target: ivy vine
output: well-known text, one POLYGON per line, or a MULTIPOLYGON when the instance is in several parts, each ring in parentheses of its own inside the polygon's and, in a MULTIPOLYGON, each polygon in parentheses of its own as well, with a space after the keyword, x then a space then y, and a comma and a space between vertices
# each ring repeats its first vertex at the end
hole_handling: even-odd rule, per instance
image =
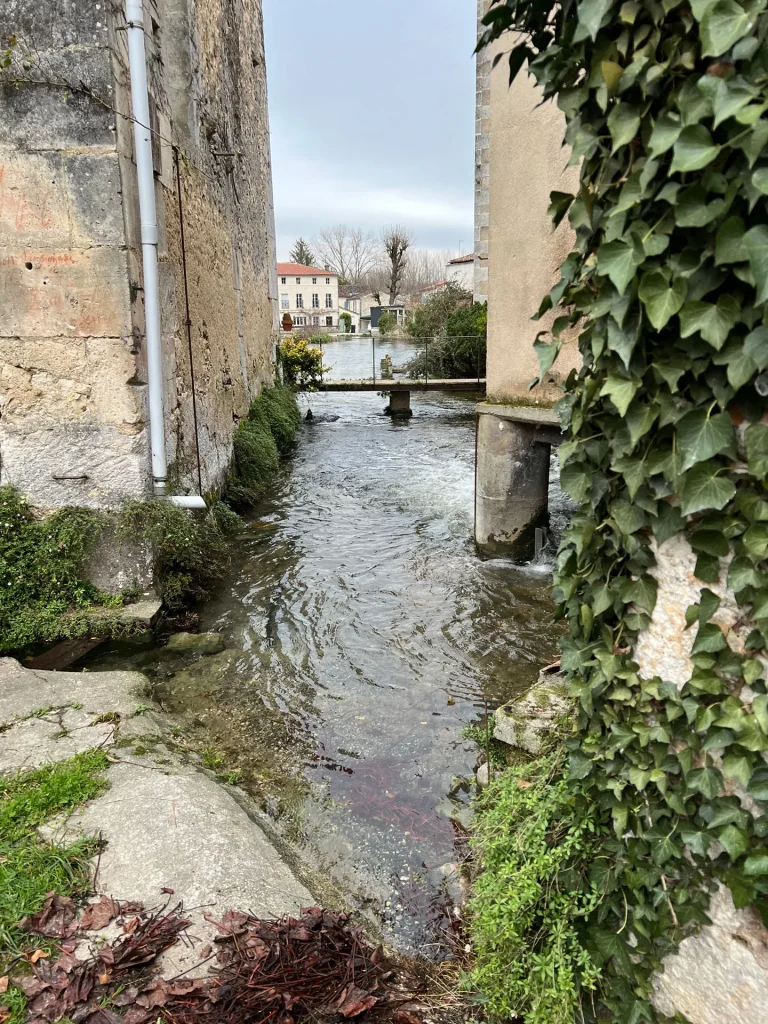
POLYGON ((599 884, 603 899, 583 924, 581 939, 602 971, 599 998, 582 1001, 584 1019, 626 1022, 657 1019, 650 1004, 651 974, 684 937, 705 922, 710 890, 717 880, 729 886, 737 907, 755 906, 768 924, 768 696, 766 682, 768 631, 768 85, 767 0, 520 0, 492 0, 481 47, 510 30, 519 33, 509 57, 512 78, 527 64, 546 98, 554 98, 566 117, 566 141, 581 172, 577 195, 553 192, 550 210, 555 226, 567 215, 577 240, 540 312, 557 309, 551 341, 542 335, 536 341, 542 376, 575 332, 584 365, 568 377, 559 409, 568 436, 560 451, 563 484, 581 505, 557 557, 554 595, 571 628, 563 644, 563 664, 579 702, 576 728, 568 742, 570 790, 585 814, 599 810, 605 845, 580 884, 599 884), (658 589, 652 570, 659 547, 681 533, 697 555, 695 574, 704 586, 700 601, 686 613, 694 638, 691 677, 682 688, 663 678, 641 679, 634 655, 638 635, 650 625, 658 589), (727 581, 748 629, 726 635, 716 622, 718 580, 727 581))

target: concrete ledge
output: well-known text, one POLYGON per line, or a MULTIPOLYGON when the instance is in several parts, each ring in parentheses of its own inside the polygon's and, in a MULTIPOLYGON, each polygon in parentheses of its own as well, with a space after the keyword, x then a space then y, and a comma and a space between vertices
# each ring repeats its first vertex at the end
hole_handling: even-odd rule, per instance
POLYGON ((476 407, 476 412, 480 415, 493 415, 499 418, 521 423, 536 425, 554 426, 561 432, 559 418, 552 408, 543 406, 531 406, 508 404, 500 404, 489 402, 481 402, 476 407))

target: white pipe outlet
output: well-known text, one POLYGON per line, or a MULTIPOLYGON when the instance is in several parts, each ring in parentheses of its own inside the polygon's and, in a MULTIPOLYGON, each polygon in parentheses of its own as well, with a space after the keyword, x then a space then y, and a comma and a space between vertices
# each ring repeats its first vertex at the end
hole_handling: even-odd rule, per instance
MULTIPOLYGON (((152 144, 146 64, 143 9, 142 0, 125 0, 125 7, 133 118, 135 159, 137 171, 143 267, 146 343, 153 489, 156 496, 166 497, 167 465, 163 392, 162 343, 158 279, 158 236, 152 144)), ((181 508, 206 508, 203 497, 170 496, 169 500, 181 508)))

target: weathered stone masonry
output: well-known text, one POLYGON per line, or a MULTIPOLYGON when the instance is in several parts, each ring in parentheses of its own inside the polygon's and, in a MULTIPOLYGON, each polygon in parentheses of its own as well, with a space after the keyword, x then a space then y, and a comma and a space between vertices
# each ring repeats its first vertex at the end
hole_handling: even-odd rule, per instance
MULTIPOLYGON (((106 508, 127 497, 151 494, 139 219, 133 147, 124 13, 121 3, 56 0, 42 5, 0 0, 0 35, 18 37, 14 73, 19 82, 0 85, 0 483, 16 485, 41 509, 71 504, 106 508)), ((155 139, 167 448, 184 490, 198 489, 174 147, 178 147, 190 302, 190 313, 204 490, 220 484, 230 458, 232 431, 264 381, 270 380, 277 314, 272 196, 261 0, 145 0, 146 47, 155 139)))

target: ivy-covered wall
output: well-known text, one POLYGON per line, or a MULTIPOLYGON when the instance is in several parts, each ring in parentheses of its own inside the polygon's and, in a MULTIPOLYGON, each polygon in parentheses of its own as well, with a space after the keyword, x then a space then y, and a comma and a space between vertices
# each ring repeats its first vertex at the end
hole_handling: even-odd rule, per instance
MULTIPOLYGON (((554 193, 550 209, 555 225, 568 216, 577 240, 540 312, 559 310, 552 334, 536 342, 543 376, 574 328, 584 366, 568 378, 559 409, 568 437, 560 452, 563 483, 580 505, 557 558, 554 596, 569 627, 562 660, 578 710, 563 762, 547 778, 567 781, 567 812, 577 824, 589 822, 589 857, 583 844, 557 861, 543 900, 559 889, 584 896, 570 923, 583 959, 574 956, 572 1017, 540 1013, 523 987, 517 1007, 526 1021, 570 1020, 653 1021, 675 1013, 695 1022, 768 1019, 768 815, 768 660, 768 204, 768 14, 766 0, 565 0, 496 0, 486 17, 485 45, 508 32, 512 76, 527 64, 546 98, 555 97, 566 118, 566 137, 581 176, 576 194, 554 193), (727 932, 734 942, 707 960, 702 951, 727 932), (749 977, 737 975, 744 948, 754 969, 749 977)), ((534 915, 528 939, 541 949, 557 940, 534 915)))

